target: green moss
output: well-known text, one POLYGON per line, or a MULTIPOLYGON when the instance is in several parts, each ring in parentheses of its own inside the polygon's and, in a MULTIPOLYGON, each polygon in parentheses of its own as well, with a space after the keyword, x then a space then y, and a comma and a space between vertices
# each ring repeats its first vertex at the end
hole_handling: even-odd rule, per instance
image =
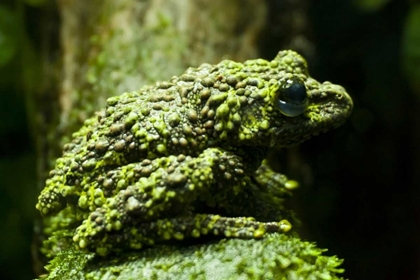
POLYGON ((126 253, 116 256, 111 256, 105 259, 99 258, 93 258, 93 254, 85 254, 69 249, 62 252, 52 261, 48 267, 50 274, 44 279, 75 279, 79 280, 86 279, 219 279, 321 279, 343 279, 338 275, 344 271, 340 266, 343 261, 334 256, 325 256, 321 254, 327 250, 317 248, 313 243, 303 242, 298 238, 282 234, 274 233, 261 240, 224 239, 216 243, 183 247, 162 245, 151 248, 138 252, 126 253))

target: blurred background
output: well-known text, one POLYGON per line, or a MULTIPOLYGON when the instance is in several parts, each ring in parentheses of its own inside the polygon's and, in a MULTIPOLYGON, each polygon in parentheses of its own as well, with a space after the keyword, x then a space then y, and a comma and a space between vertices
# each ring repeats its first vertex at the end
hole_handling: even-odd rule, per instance
MULTIPOLYGON (((293 164, 285 168, 285 173, 301 182, 301 187, 295 194, 295 207, 303 225, 299 232, 304 239, 316 242, 319 247, 328 249, 327 253, 344 259, 345 279, 420 279, 420 113, 420 1, 396 0, 318 0, 314 1, 300 1, 306 22, 301 23, 301 37, 295 35, 289 46, 298 50, 308 59, 311 75, 319 81, 328 80, 344 86, 354 99, 354 110, 350 119, 339 129, 314 138, 291 151, 291 156, 284 152, 285 162, 293 156, 293 164)), ((38 217, 34 206, 41 186, 37 180, 37 170, 40 159, 36 157, 34 137, 37 133, 32 125, 34 106, 29 100, 40 74, 43 44, 54 45, 53 37, 45 37, 40 26, 41 19, 47 12, 55 21, 49 27, 52 34, 59 32, 59 15, 52 0, 3 0, 0 4, 0 238, 0 274, 3 279, 30 279, 36 277, 32 270, 31 247, 33 236, 34 220, 38 217)), ((259 57, 272 59, 291 35, 285 7, 294 1, 260 0, 268 6, 267 23, 259 38, 259 57)))

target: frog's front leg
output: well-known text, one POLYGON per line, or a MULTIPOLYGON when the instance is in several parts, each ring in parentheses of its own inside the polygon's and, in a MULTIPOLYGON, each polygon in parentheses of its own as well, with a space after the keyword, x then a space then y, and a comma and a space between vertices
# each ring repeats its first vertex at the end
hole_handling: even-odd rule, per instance
MULTIPOLYGON (((285 207, 285 200, 291 197, 293 189, 299 187, 296 181, 288 179, 286 176, 277 172, 272 169, 265 159, 255 172, 249 172, 252 176, 244 176, 239 185, 240 192, 228 193, 222 191, 225 187, 223 184, 217 188, 212 188, 216 190, 212 195, 215 204, 220 208, 224 209, 228 216, 251 216, 260 221, 277 221, 285 219, 289 220, 293 224, 299 224, 292 212, 285 207)), ((235 190, 235 185, 230 187, 235 190)))
POLYGON ((277 172, 272 169, 267 160, 264 160, 258 169, 254 173, 251 179, 250 187, 252 191, 254 201, 253 208, 249 210, 254 212, 254 216, 259 220, 265 221, 269 221, 281 219, 287 219, 294 225, 298 225, 300 222, 294 217, 294 213, 289 210, 285 206, 285 201, 292 196, 292 191, 298 187, 298 182, 289 179, 283 174, 277 172))

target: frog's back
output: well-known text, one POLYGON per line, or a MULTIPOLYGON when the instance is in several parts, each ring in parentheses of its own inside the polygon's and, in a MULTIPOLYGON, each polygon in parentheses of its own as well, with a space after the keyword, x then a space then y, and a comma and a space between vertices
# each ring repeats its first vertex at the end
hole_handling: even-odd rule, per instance
MULTIPOLYGON (((303 61, 298 61, 302 67, 295 66, 290 69, 285 68, 275 60, 271 61, 256 59, 241 63, 225 60, 216 65, 204 64, 197 68, 189 68, 181 77, 174 76, 169 82, 159 82, 154 85, 144 87, 138 91, 129 92, 108 99, 106 109, 98 113, 96 117, 87 120, 81 129, 73 135, 73 141, 65 146, 63 157, 57 161, 56 169, 61 169, 62 164, 82 173, 90 172, 101 167, 111 168, 133 162, 138 162, 144 159, 152 159, 162 156, 185 154, 186 155, 196 155, 208 147, 220 145, 220 134, 215 126, 217 109, 228 99, 233 96, 242 103, 251 103, 259 97, 254 95, 271 80, 279 79, 287 71, 294 71, 298 73, 306 69, 303 61)), ((240 127, 240 120, 235 124, 240 127)))

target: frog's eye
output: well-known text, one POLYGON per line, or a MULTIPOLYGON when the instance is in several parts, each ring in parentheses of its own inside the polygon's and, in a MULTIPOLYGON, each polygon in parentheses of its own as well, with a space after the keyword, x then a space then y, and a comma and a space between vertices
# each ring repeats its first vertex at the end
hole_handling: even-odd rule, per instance
POLYGON ((292 117, 298 116, 304 112, 308 106, 308 97, 307 93, 306 88, 303 82, 299 80, 290 80, 280 87, 277 93, 277 101, 278 107, 281 113, 287 116, 292 117))

